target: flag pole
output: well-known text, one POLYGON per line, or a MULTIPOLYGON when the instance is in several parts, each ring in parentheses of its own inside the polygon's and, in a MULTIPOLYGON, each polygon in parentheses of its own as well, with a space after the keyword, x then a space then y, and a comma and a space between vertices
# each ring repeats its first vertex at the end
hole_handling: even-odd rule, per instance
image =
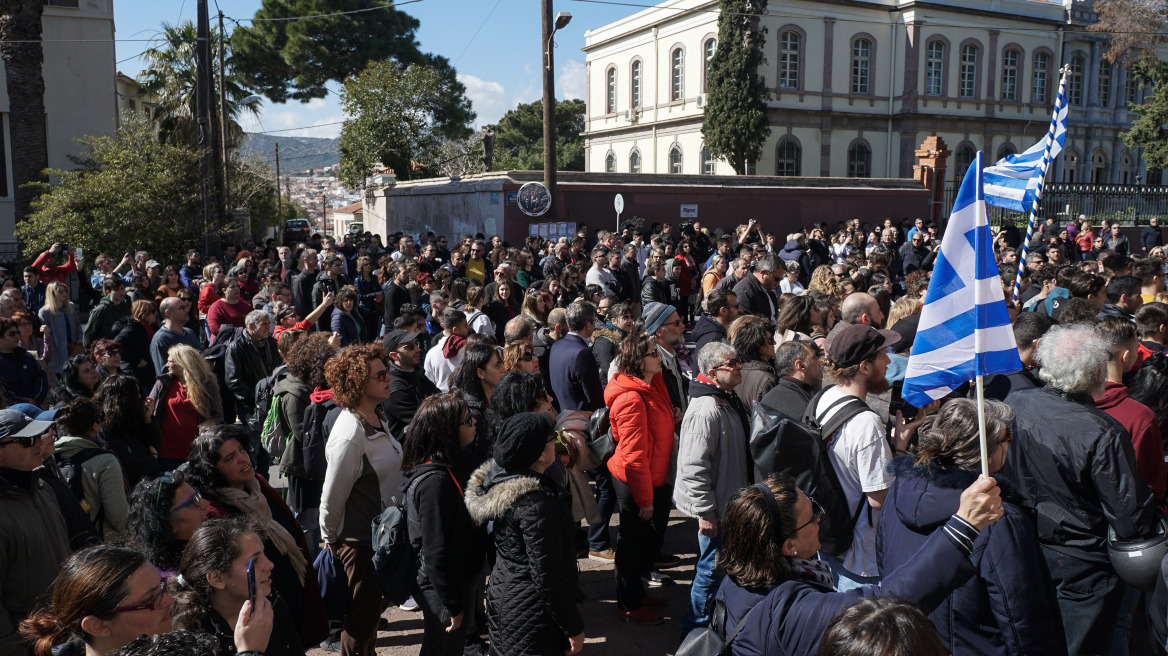
POLYGON ((985 400, 984 395, 983 376, 979 374, 976 378, 976 389, 980 444, 980 450, 982 470, 982 474, 987 477, 989 476, 988 448, 987 442, 985 412, 984 407, 985 400))
POLYGON ((1065 65, 1060 71, 1061 75, 1059 90, 1048 131, 1046 147, 1044 151, 1041 174, 1038 181, 1035 199, 1030 208, 1027 231, 1018 265, 1018 273, 1013 288, 1013 300, 1017 302, 1020 292, 1020 286, 1026 267, 1026 260, 1030 242, 1033 233, 1048 168, 1051 162, 1050 152, 1054 143, 1060 109, 1066 101, 1066 83, 1070 67, 1065 65))

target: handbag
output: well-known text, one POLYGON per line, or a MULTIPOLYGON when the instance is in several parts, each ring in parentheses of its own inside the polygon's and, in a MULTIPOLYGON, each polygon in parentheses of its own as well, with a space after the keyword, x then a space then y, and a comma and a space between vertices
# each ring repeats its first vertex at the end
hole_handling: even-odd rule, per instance
POLYGON ((589 420, 589 431, 588 444, 595 456, 603 462, 607 461, 614 453, 616 444, 612 434, 608 407, 601 407, 592 413, 589 420))
POLYGON ((687 634, 674 656, 722 656, 729 654, 732 643, 747 621, 755 608, 763 603, 756 604, 748 611, 729 634, 723 634, 725 621, 725 606, 721 600, 715 599, 709 627, 697 627, 687 634))

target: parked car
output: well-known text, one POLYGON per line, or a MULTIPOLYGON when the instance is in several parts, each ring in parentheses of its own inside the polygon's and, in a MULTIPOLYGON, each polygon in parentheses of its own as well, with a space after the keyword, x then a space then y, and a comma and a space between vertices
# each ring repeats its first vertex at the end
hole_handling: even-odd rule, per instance
POLYGON ((285 245, 292 245, 301 241, 307 241, 310 236, 310 225, 308 219, 292 219, 285 222, 282 234, 282 240, 285 245))

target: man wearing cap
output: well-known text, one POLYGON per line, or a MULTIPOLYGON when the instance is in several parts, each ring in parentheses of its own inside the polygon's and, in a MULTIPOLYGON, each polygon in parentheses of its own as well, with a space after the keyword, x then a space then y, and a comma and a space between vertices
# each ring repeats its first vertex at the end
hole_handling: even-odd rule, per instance
MULTIPOLYGON (((840 591, 878 582, 881 574, 876 559, 875 539, 878 515, 892 480, 887 468, 893 457, 884 424, 874 411, 866 410, 845 421, 834 434, 822 436, 828 445, 829 457, 846 497, 846 506, 853 509, 865 505, 856 522, 852 546, 839 558, 821 552, 820 556, 831 568, 836 589, 840 591)), ((900 336, 892 330, 878 330, 868 325, 854 324, 843 329, 828 348, 828 374, 836 379, 836 385, 825 390, 812 399, 814 416, 819 426, 828 422, 842 406, 841 401, 848 396, 864 401, 869 394, 881 394, 891 387, 885 376, 889 360, 885 348, 899 341, 900 336)), ((914 420, 897 427, 897 449, 903 450, 916 429, 934 405, 921 410, 914 420)))
POLYGON ((156 260, 147 260, 145 273, 148 280, 148 286, 150 290, 157 290, 163 283, 161 276, 161 264, 156 260))
POLYGON ((742 314, 751 314, 764 317, 773 322, 776 317, 777 303, 772 291, 784 275, 785 269, 782 261, 778 256, 768 253, 757 260, 751 273, 737 283, 733 290, 737 297, 742 314))
POLYGON ((56 495, 48 483, 40 479, 44 441, 40 436, 53 426, 51 421, 35 421, 18 410, 0 410, 0 654, 22 655, 30 652, 17 631, 18 624, 29 615, 44 592, 48 590, 70 551, 68 530, 56 495))
POLYGON ((235 396, 238 415, 243 424, 261 428, 266 417, 255 417, 255 392, 257 383, 272 374, 275 368, 284 363, 277 349, 276 340, 272 339, 272 317, 262 310, 254 310, 245 315, 245 332, 228 346, 225 361, 227 386, 235 396))
POLYGON ((412 420, 420 404, 431 395, 440 393, 439 388, 424 375, 420 366, 423 352, 416 341, 418 334, 399 329, 395 329, 387 333, 383 341, 384 351, 389 362, 390 380, 390 396, 380 405, 386 414, 391 431, 397 436, 403 436, 408 425, 412 420))

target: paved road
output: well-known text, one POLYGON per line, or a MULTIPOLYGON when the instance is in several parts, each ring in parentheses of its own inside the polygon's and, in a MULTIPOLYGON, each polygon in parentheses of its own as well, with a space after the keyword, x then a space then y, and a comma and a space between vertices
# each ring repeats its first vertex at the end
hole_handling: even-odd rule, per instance
MULTIPOLYGON (((655 627, 644 627, 620 621, 617 614, 614 571, 612 564, 586 560, 579 560, 581 587, 587 599, 581 607, 585 622, 586 644, 582 654, 613 656, 665 656, 673 653, 678 645, 681 621, 684 616, 697 551, 696 522, 685 518, 675 510, 672 514, 665 542, 665 550, 680 556, 683 560, 677 567, 666 571, 676 581, 674 585, 652 590, 652 594, 668 599, 668 604, 660 613, 666 617, 666 623, 655 627)), ((422 635, 421 613, 411 613, 392 608, 385 613, 392 630, 380 632, 377 644, 378 656, 412 656, 418 654, 422 635)), ((309 656, 329 656, 323 649, 313 649, 308 652, 309 656)), ((613 516, 613 536, 615 540, 619 517, 613 516)))

